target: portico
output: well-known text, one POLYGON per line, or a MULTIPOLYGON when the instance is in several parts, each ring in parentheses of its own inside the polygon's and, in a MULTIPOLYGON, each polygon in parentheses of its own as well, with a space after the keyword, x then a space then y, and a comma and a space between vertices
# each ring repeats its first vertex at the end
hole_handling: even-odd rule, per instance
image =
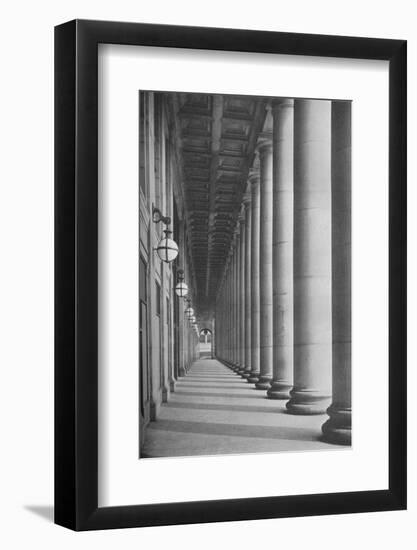
MULTIPOLYGON (((190 442, 187 454, 212 454, 206 444, 192 446, 190 439, 195 430, 187 431, 186 411, 199 410, 198 415, 218 416, 215 423, 228 424, 223 416, 240 407, 243 418, 234 415, 243 452, 257 452, 255 442, 270 440, 270 451, 319 448, 351 444, 350 285, 350 165, 351 145, 350 102, 326 100, 154 92, 140 93, 141 119, 140 137, 141 353, 141 443, 143 456, 167 456, 158 437, 162 420, 167 429, 182 421, 184 441, 190 442), (160 261, 154 251, 163 236, 160 227, 152 222, 152 209, 156 206, 170 219, 173 239, 178 246, 178 255, 173 262, 160 261), (200 357, 200 334, 203 329, 210 330, 211 357, 200 357), (174 292, 179 279, 189 287, 186 297, 174 292), (208 391, 211 384, 220 390, 208 391)), ((226 438, 231 429, 225 427, 207 435, 226 438)), ((172 439, 171 451, 177 454, 173 428, 172 439)), ((225 441, 218 448, 226 449, 225 441)))

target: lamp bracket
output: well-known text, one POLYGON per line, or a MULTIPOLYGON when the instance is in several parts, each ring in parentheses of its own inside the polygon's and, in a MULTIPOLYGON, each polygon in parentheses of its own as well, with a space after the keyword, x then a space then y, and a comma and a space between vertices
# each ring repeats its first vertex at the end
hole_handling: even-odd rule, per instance
POLYGON ((153 206, 152 213, 152 219, 154 223, 158 223, 161 222, 165 224, 165 225, 169 225, 171 222, 171 218, 168 216, 164 216, 160 210, 157 207, 153 206))

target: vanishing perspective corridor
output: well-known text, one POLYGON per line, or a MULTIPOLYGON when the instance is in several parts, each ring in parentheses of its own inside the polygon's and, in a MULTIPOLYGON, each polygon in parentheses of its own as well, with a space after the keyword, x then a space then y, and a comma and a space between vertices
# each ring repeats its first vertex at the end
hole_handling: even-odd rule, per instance
POLYGON ((284 401, 267 399, 265 393, 259 390, 215 359, 198 359, 190 368, 187 375, 179 379, 169 401, 161 406, 159 418, 148 427, 141 457, 163 457, 199 455, 228 454, 285 451, 335 449, 334 445, 319 440, 320 428, 326 419, 326 415, 299 416, 287 414, 284 401))
POLYGON ((156 91, 139 91, 139 258, 138 265, 139 347, 139 457, 157 457, 318 450, 351 445, 351 101, 156 91))

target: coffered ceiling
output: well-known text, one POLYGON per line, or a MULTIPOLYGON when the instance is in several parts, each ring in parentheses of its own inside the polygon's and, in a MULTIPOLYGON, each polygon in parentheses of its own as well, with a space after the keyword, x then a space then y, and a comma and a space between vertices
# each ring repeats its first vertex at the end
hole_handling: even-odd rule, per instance
POLYGON ((187 230, 191 247, 191 254, 196 280, 196 292, 197 308, 202 313, 207 313, 214 307, 216 292, 218 288, 229 250, 238 214, 247 183, 248 171, 252 163, 257 139, 265 121, 265 98, 246 96, 177 93, 174 100, 177 131, 180 135, 178 147, 181 165, 188 224, 187 230))

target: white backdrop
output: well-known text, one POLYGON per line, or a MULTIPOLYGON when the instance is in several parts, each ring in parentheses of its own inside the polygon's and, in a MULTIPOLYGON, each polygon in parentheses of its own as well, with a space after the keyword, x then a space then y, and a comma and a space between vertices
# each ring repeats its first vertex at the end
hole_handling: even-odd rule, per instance
POLYGON ((190 50, 104 45, 99 48, 99 175, 99 305, 99 504, 115 505, 348 491, 386 488, 388 484, 388 417, 388 345, 388 248, 386 239, 388 231, 388 64, 384 62, 281 56, 190 50), (163 460, 137 460, 138 440, 138 251, 138 89, 164 89, 194 92, 243 93, 253 95, 352 99, 352 346, 353 444, 351 450, 334 446, 325 452, 269 453, 253 455, 167 458, 163 460), (369 428, 369 387, 379 398, 372 406, 372 415, 379 420, 369 428), (248 478, 246 471, 276 473, 267 483, 260 483, 256 476, 248 478))
MULTIPOLYGON (((59 2, 41 0, 35 3, 17 1, 2 10, 2 80, 0 108, 0 128, 2 152, 0 167, 0 211, 2 263, 0 293, 1 329, 0 362, 3 379, 0 385, 1 445, 0 491, 1 521, 0 544, 7 549, 31 547, 50 549, 89 548, 93 545, 103 549, 116 547, 133 548, 148 544, 155 548, 194 548, 196 544, 202 549, 233 544, 248 549, 263 543, 325 549, 361 547, 370 542, 378 549, 390 548, 399 543, 416 540, 415 526, 417 518, 416 480, 416 403, 412 389, 417 386, 415 337, 411 338, 409 353, 409 410, 410 414, 409 433, 410 488, 409 511, 345 516, 275 520, 211 525, 182 526, 76 534, 55 526, 45 518, 51 517, 53 457, 53 380, 52 376, 53 354, 53 217, 53 25, 76 17, 83 18, 262 29, 301 32, 405 38, 409 40, 409 98, 416 97, 417 25, 412 1, 378 2, 352 0, 348 3, 296 1, 282 4, 275 0, 227 4, 222 0, 213 0, 209 3, 161 0, 146 4, 133 1, 66 0, 59 2)), ((416 215, 409 216, 410 280, 416 280, 416 215)), ((409 205, 416 207, 416 155, 409 154, 409 205)), ((409 102, 409 152, 417 148, 415 100, 409 102)), ((416 329, 416 293, 414 284, 409 290, 410 332, 414 337, 416 329)))

